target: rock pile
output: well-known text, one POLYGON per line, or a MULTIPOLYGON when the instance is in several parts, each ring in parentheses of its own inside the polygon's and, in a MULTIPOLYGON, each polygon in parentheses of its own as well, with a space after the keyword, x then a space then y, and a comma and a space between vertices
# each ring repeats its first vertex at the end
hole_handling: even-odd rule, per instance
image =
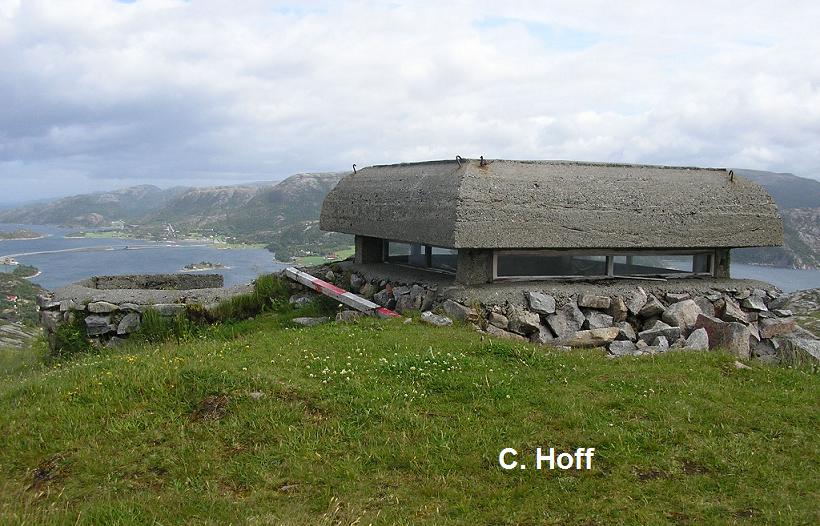
POLYGON ((654 354, 675 350, 724 349, 743 359, 755 358, 765 362, 820 361, 819 341, 815 335, 797 326, 791 311, 780 307, 787 304, 787 296, 774 290, 743 288, 716 288, 686 292, 647 292, 642 286, 616 297, 582 292, 562 301, 540 290, 522 290, 522 304, 492 304, 464 303, 440 296, 435 288, 428 288, 421 284, 391 284, 384 281, 372 282, 355 273, 344 276, 339 272, 332 275, 338 286, 347 288, 401 313, 410 310, 422 311, 421 321, 436 325, 446 325, 454 321, 471 323, 479 330, 492 336, 564 347, 605 347, 612 357, 654 354))

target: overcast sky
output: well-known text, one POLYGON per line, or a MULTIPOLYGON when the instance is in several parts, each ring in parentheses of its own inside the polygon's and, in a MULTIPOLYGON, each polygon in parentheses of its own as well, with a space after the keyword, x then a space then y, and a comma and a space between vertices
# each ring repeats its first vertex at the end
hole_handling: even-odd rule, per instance
POLYGON ((377 163, 463 157, 582 160, 757 168, 820 178, 820 1, 788 2, 529 1, 307 2, 183 0, 71 0, 0 0, 0 202, 108 189, 142 183, 211 185, 277 179, 302 171, 341 170, 377 163))

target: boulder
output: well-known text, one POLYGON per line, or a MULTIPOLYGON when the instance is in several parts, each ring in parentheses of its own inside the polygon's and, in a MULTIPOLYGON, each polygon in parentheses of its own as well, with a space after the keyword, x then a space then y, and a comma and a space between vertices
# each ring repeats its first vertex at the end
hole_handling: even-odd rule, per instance
POLYGON ((374 302, 383 307, 387 305, 390 299, 390 297, 386 289, 380 291, 373 294, 372 298, 373 302, 374 302))
POLYGON ((525 337, 496 327, 489 324, 486 329, 487 334, 493 336, 516 341, 524 342, 529 341, 525 337))
POLYGON ((329 322, 331 318, 325 317, 298 317, 291 320, 296 324, 309 327, 329 322))
POLYGON ((700 328, 693 331, 686 340, 685 343, 684 348, 690 350, 709 350, 709 340, 707 331, 703 328, 700 328))
POLYGON ((606 310, 610 308, 611 301, 609 297, 591 294, 587 293, 579 294, 577 301, 577 306, 582 307, 602 310, 606 310))
POLYGON ((586 320, 582 327, 590 329, 604 328, 613 326, 613 317, 598 311, 590 310, 585 313, 586 320))
POLYGON ((122 335, 129 334, 137 331, 140 327, 140 315, 135 312, 130 312, 122 318, 117 326, 117 334, 122 335))
POLYGON ((41 310, 45 310, 54 308, 59 306, 61 302, 56 300, 52 296, 46 295, 38 295, 36 298, 36 304, 41 310))
POLYGON ((609 315, 612 316, 614 322, 622 322, 626 320, 628 313, 628 309, 622 297, 616 296, 611 300, 609 311, 609 315))
POLYGON ((711 292, 705 294, 704 297, 711 302, 714 302, 722 298, 722 294, 718 292, 711 292))
POLYGON ((585 330, 575 332, 572 336, 561 340, 562 344, 573 348, 580 347, 597 347, 604 346, 612 342, 617 338, 619 331, 618 327, 610 327, 605 328, 585 330))
POLYGON ((820 363, 820 340, 804 338, 776 338, 777 352, 782 363, 792 365, 799 365, 808 364, 816 366, 820 363))
POLYGON ((120 311, 138 312, 142 312, 143 308, 143 306, 133 303, 124 303, 120 304, 120 311))
POLYGON ((90 315, 85 318, 86 330, 86 335, 91 336, 105 334, 113 330, 111 323, 111 316, 90 315))
POLYGON ((508 325, 508 318, 500 313, 490 311, 487 316, 487 320, 489 324, 501 329, 507 329, 508 325))
POLYGON ((626 340, 617 340, 609 343, 609 350, 610 354, 617 356, 634 355, 638 353, 639 351, 637 347, 633 342, 626 340))
POLYGON ((695 325, 696 329, 704 328, 708 335, 709 349, 721 348, 733 354, 742 359, 748 359, 750 354, 750 348, 749 344, 750 334, 748 327, 745 324, 737 322, 728 322, 700 314, 695 325))
MULTIPOLYGON (((417 309, 421 305, 417 305, 413 298, 410 294, 406 294, 398 297, 394 310, 399 313, 404 313, 410 310, 417 309)), ((418 298, 420 304, 421 298, 418 298)))
POLYGON ((436 295, 436 291, 431 289, 425 289, 425 291, 421 301, 420 309, 424 311, 431 309, 435 301, 436 295))
POLYGON ((670 303, 675 303, 690 299, 691 297, 689 293, 666 293, 665 296, 666 301, 670 303))
POLYGON ((546 325, 542 324, 538 326, 538 330, 530 335, 530 341, 542 344, 551 343, 556 340, 556 339, 551 330, 546 325))
POLYGON ((325 274, 325 280, 330 283, 333 283, 336 277, 335 273, 331 270, 328 270, 325 274))
POLYGON ((510 331, 521 334, 528 335, 538 331, 541 324, 540 316, 536 313, 517 307, 511 307, 508 313, 508 327, 510 331))
POLYGON ((426 311, 421 314, 420 319, 423 322, 435 326, 449 326, 453 324, 453 322, 451 319, 444 316, 437 315, 429 311, 426 311))
POLYGON ((752 295, 742 301, 742 307, 750 310, 761 311, 767 311, 768 309, 765 303, 761 297, 756 296, 752 295))
POLYGON ((374 294, 376 293, 376 286, 368 282, 360 287, 359 291, 359 295, 367 299, 372 299, 374 294))
POLYGON ((749 320, 747 315, 733 299, 727 296, 724 296, 723 301, 724 307, 720 317, 725 321, 729 322, 748 323, 749 320))
POLYGON ((772 311, 777 317, 789 317, 793 316, 793 311, 788 309, 776 309, 772 311))
POLYGON ((664 328, 660 327, 659 328, 642 331, 638 334, 638 338, 651 345, 657 338, 662 336, 666 338, 667 341, 671 340, 674 341, 681 337, 682 332, 680 327, 668 327, 664 328))
POLYGON ((443 309, 449 317, 455 320, 463 322, 476 317, 476 314, 474 310, 459 303, 448 299, 442 305, 443 309))
POLYGON ((713 303, 707 297, 701 296, 697 296, 693 300, 704 315, 715 317, 715 309, 713 303))
POLYGON ((736 299, 741 300, 748 298, 751 294, 751 290, 747 288, 746 288, 735 293, 734 295, 736 299))
POLYGON ((63 318, 61 312, 44 310, 39 312, 40 323, 46 330, 51 332, 55 332, 61 323, 63 318))
POLYGON ((363 277, 356 273, 352 273, 350 277, 350 281, 351 291, 356 292, 360 291, 361 287, 367 282, 363 277))
POLYGON ((795 323, 794 318, 768 318, 760 321, 759 328, 759 336, 766 339, 790 333, 795 330, 795 323))
POLYGON ((120 308, 115 304, 104 301, 99 301, 95 302, 92 302, 87 305, 87 310, 92 313, 99 314, 104 314, 113 312, 118 310, 120 308))
POLYGON ((554 297, 540 292, 529 291, 524 294, 527 298, 530 310, 540 314, 548 315, 555 312, 556 304, 554 297))
POLYGON ((672 304, 662 313, 662 320, 670 325, 684 329, 694 326, 698 315, 703 313, 696 303, 691 299, 686 299, 672 304))
POLYGON ((619 340, 625 340, 634 341, 638 338, 633 327, 630 323, 623 321, 625 322, 617 322, 615 326, 619 329, 619 334, 617 338, 619 340))
POLYGON ((645 318, 651 318, 657 316, 661 316, 665 310, 665 308, 661 302, 653 295, 649 295, 647 300, 643 308, 639 311, 638 316, 645 318))
POLYGON ((629 312, 633 315, 637 316, 646 303, 648 298, 646 293, 641 287, 637 287, 635 291, 631 292, 629 296, 626 301, 626 305, 629 312))
POLYGON ((663 336, 658 336, 649 348, 651 350, 650 352, 658 353, 662 353, 667 351, 671 348, 668 339, 663 336))
POLYGON ((554 333, 560 338, 568 337, 580 330, 585 320, 583 313, 578 308, 575 302, 570 301, 557 309, 555 313, 547 316, 547 323, 554 333))
POLYGON ((765 361, 779 361, 779 357, 777 355, 776 350, 771 340, 762 340, 758 341, 754 341, 750 342, 750 353, 751 357, 764 360, 765 361), (770 357, 776 358, 773 360, 766 360, 770 357))
MULTIPOLYGON (((759 332, 758 324, 754 322, 748 324, 748 326, 750 333, 750 337, 755 341, 760 341, 761 339, 759 332)), ((751 340, 750 343, 751 345, 751 340)))
POLYGON ((59 309, 61 312, 65 312, 75 310, 84 310, 79 308, 77 303, 70 299, 66 300, 60 301, 59 309))

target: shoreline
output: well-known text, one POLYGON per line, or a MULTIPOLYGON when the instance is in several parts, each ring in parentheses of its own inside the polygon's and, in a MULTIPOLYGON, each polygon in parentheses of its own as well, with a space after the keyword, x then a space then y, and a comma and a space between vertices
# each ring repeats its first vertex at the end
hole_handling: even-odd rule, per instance
POLYGON ((43 239, 49 236, 48 234, 43 234, 37 237, 15 238, 0 238, 0 242, 5 241, 30 241, 43 239))

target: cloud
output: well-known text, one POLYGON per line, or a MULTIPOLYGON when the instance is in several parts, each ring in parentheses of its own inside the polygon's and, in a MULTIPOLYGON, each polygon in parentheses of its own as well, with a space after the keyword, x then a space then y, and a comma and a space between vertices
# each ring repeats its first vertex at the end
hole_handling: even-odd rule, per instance
POLYGON ((298 171, 347 169, 349 165, 455 157, 550 158, 760 168, 820 177, 820 62, 816 60, 820 41, 813 24, 820 16, 817 3, 689 3, 683 8, 656 2, 551 2, 549 9, 536 1, 486 2, 312 2, 139 0, 135 2, 88 0, 69 2, 0 0, 0 102, 0 184, 22 198, 144 182, 209 184, 278 178, 298 171))

